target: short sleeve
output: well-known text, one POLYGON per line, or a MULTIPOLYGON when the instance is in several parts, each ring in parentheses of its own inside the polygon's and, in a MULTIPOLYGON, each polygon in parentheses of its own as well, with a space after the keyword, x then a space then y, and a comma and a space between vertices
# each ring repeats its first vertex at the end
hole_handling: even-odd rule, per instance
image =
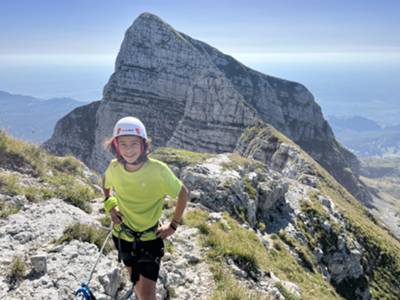
POLYGON ((105 189, 109 189, 113 187, 112 180, 113 176, 112 175, 112 164, 110 163, 104 174, 104 179, 105 177, 104 183, 104 187, 105 189))
POLYGON ((164 190, 165 194, 171 196, 172 198, 176 198, 179 194, 183 184, 175 175, 169 167, 165 164, 163 164, 163 169, 161 173, 164 187, 164 190))

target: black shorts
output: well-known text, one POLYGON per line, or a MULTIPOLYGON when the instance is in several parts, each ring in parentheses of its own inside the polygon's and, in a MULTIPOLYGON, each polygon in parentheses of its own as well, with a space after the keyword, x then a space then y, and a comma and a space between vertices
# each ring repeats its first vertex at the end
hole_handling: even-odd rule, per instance
POLYGON ((136 255, 133 255, 132 246, 133 248, 133 242, 129 242, 120 238, 120 243, 117 237, 113 236, 113 240, 116 248, 120 251, 123 263, 127 266, 132 267, 132 273, 131 280, 134 284, 139 280, 139 274, 153 281, 157 281, 159 273, 160 268, 161 258, 164 254, 164 243, 162 239, 158 238, 154 240, 146 241, 140 241, 140 242, 137 248, 136 255), (119 249, 119 242, 121 246, 121 249, 119 249))

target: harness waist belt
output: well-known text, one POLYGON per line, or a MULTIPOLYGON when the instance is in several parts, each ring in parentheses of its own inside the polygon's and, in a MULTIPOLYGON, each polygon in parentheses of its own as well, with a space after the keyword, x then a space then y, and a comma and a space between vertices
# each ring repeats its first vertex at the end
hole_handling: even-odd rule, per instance
POLYGON ((146 231, 138 232, 133 230, 128 226, 126 224, 122 223, 120 227, 121 228, 119 232, 118 233, 118 249, 118 261, 121 262, 122 255, 121 252, 121 242, 120 235, 123 231, 124 232, 133 237, 132 254, 134 256, 136 256, 136 251, 140 242, 140 237, 146 233, 151 232, 153 232, 157 230, 159 224, 158 221, 155 225, 145 230, 146 231))

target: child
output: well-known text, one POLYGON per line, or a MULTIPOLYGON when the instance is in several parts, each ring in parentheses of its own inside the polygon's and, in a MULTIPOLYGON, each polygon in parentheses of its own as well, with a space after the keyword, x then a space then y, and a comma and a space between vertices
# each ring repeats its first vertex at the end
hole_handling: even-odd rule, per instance
POLYGON ((163 240, 174 233, 181 220, 188 198, 188 190, 169 168, 165 163, 148 157, 150 150, 150 141, 147 136, 145 127, 139 119, 132 117, 126 117, 119 120, 114 127, 113 136, 106 144, 116 157, 110 163, 103 177, 103 187, 105 196, 104 205, 106 212, 111 214, 111 218, 114 224, 113 235, 114 243, 119 253, 119 257, 127 267, 136 294, 139 300, 156 300, 156 284, 160 267, 160 260, 164 253, 164 247, 163 240), (163 207, 163 199, 165 195, 178 198, 173 219, 170 223, 159 226, 159 220, 161 216, 163 207))

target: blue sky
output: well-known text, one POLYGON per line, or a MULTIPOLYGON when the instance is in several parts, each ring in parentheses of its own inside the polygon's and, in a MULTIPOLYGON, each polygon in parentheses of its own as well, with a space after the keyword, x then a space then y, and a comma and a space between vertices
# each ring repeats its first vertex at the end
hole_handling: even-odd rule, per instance
POLYGON ((52 55, 67 54, 116 55, 120 46, 125 31, 140 13, 146 11, 156 14, 177 29, 206 42, 227 53, 239 53, 251 55, 274 52, 352 52, 399 53, 400 45, 400 1, 352 0, 318 0, 268 0, 264 1, 248 0, 204 0, 200 1, 178 0, 48 0, 8 0, 0 2, 0 55, 21 54, 25 55, 36 54, 52 55))
POLYGON ((205 42, 251 67, 264 73, 302 83, 312 92, 325 114, 360 114, 383 123, 397 124, 400 117, 399 93, 400 79, 400 0, 195 0, 0 0, 0 89, 12 93, 29 95, 46 99, 54 97, 70 97, 84 101, 100 100, 102 96, 102 90, 113 71, 114 63, 126 30, 141 12, 150 12, 156 14, 176 29, 205 42))

